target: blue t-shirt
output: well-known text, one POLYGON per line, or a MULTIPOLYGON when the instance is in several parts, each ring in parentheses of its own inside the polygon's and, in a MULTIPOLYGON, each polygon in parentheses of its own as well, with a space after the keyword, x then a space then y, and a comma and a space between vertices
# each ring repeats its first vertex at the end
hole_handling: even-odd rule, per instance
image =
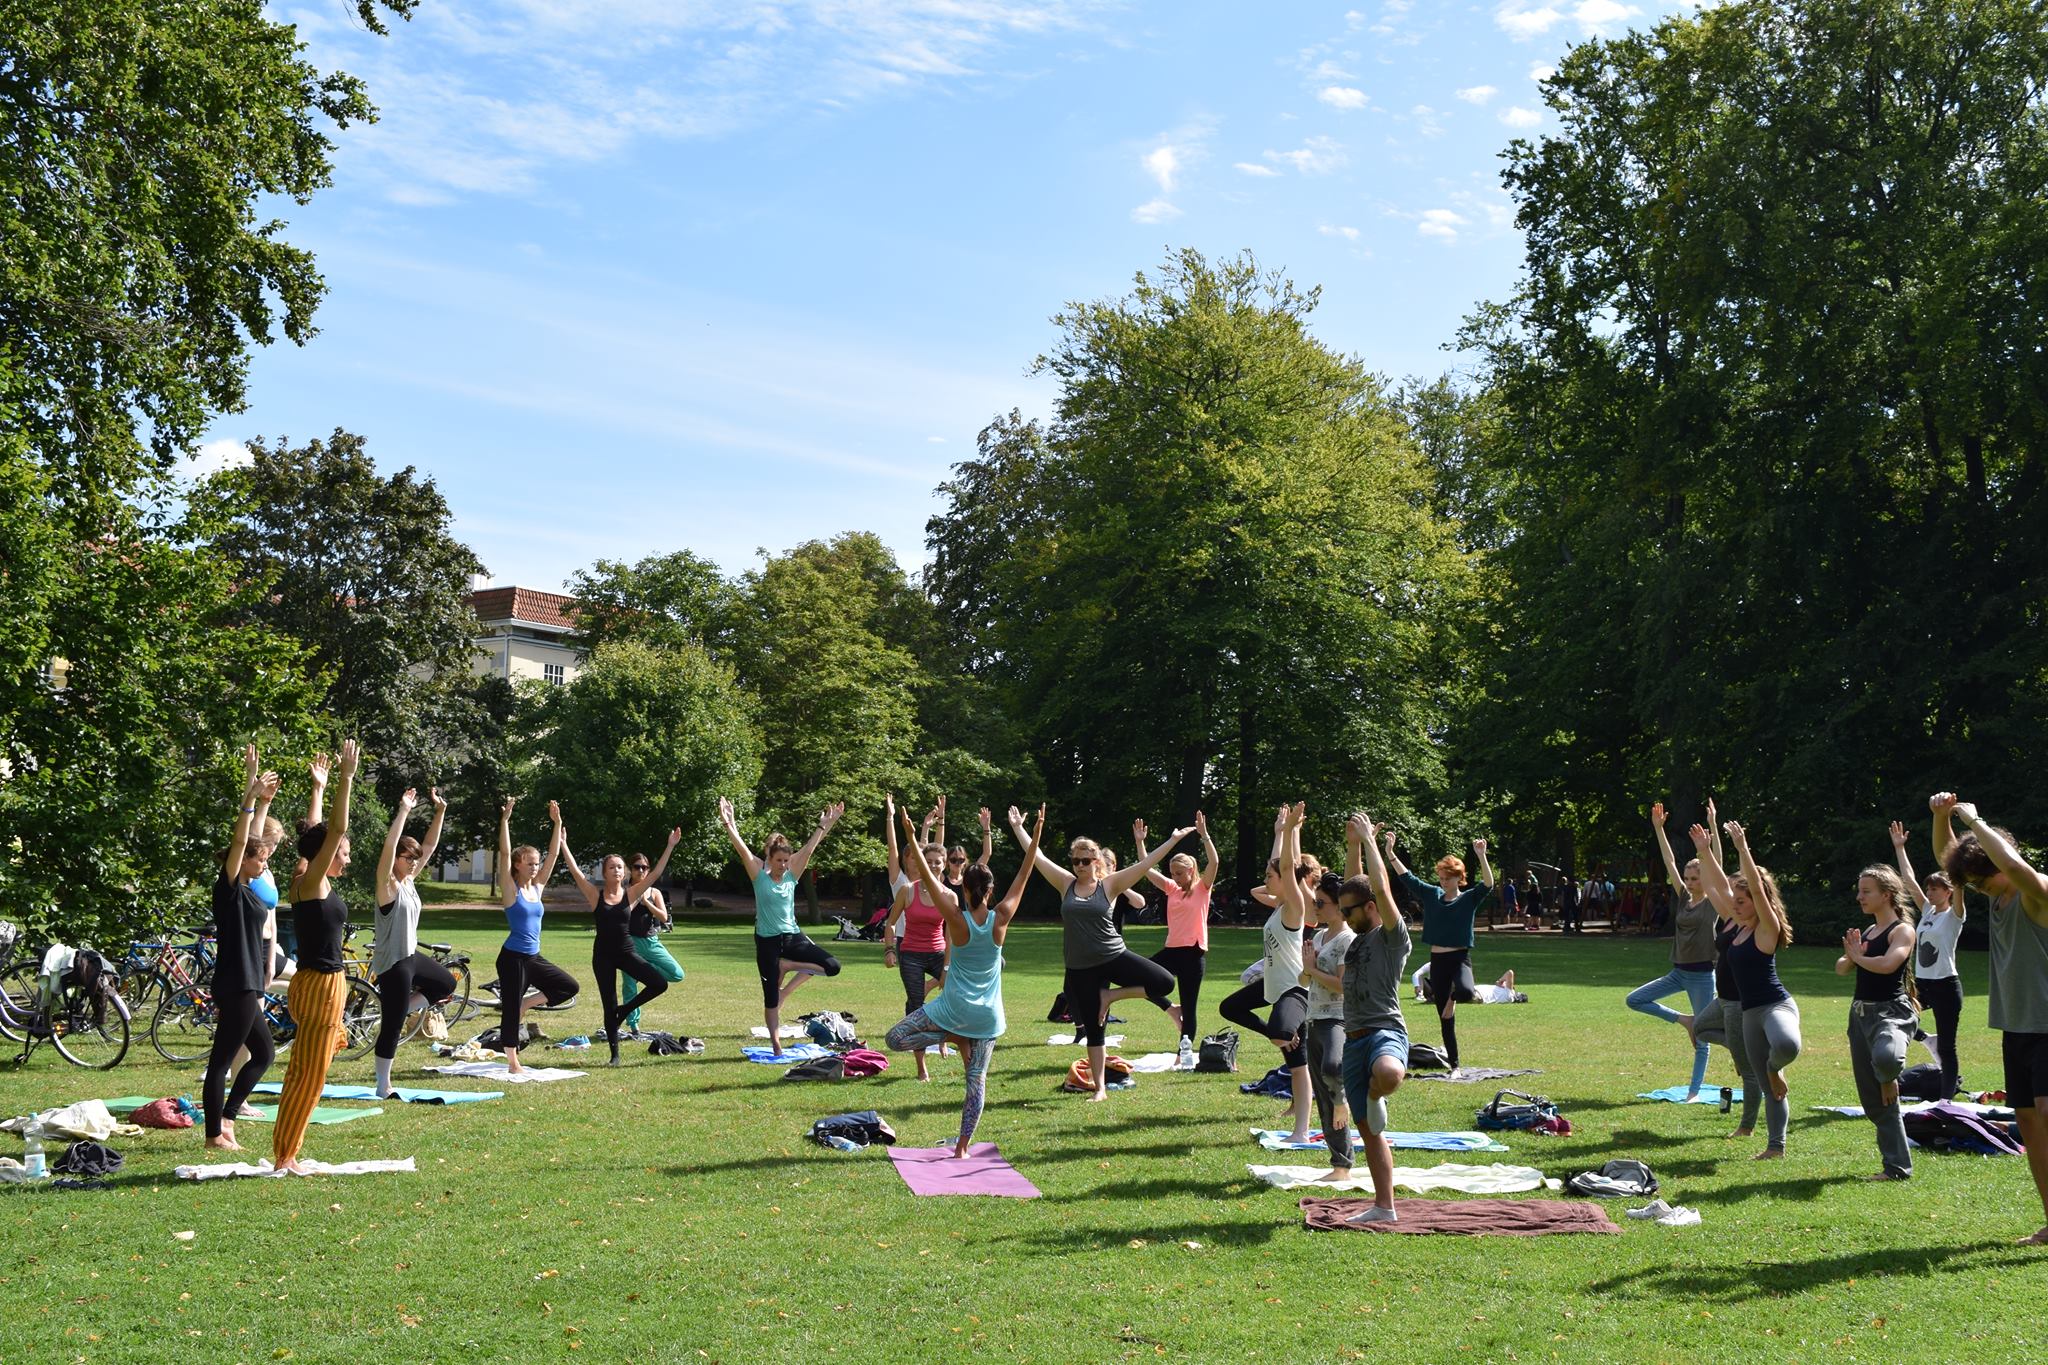
POLYGON ((1468 948, 1474 946, 1474 925, 1478 909, 1490 891, 1489 887, 1479 884, 1468 886, 1455 897, 1446 899, 1440 887, 1416 877, 1412 872, 1401 873, 1400 880, 1422 912, 1422 940, 1433 947, 1468 948))
POLYGON ((510 931, 504 945, 505 950, 522 955, 534 955, 539 953, 539 933, 545 907, 538 899, 529 899, 523 891, 517 891, 513 902, 505 910, 510 931))
POLYGON ((771 877, 765 866, 754 875, 753 886, 756 902, 755 934, 762 938, 798 933, 798 926, 794 910, 794 898, 799 878, 790 875, 779 881, 771 877))

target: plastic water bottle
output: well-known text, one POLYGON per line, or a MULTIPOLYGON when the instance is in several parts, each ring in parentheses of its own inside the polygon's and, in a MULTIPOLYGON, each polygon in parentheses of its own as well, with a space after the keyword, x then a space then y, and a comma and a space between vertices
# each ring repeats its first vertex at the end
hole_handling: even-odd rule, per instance
POLYGON ((48 1173, 43 1145, 40 1134, 32 1130, 25 1138, 26 1150, 24 1166, 27 1177, 34 1179, 46 1178, 48 1173))
POLYGON ((1720 1097, 1719 1112, 1725 1114, 1731 1111, 1733 1100, 1733 1092, 1731 1087, 1723 1086, 1720 1091, 1720 1097))
POLYGON ((833 1134, 824 1136, 824 1143, 836 1149, 842 1151, 852 1152, 861 1150, 861 1145, 843 1136, 833 1134))

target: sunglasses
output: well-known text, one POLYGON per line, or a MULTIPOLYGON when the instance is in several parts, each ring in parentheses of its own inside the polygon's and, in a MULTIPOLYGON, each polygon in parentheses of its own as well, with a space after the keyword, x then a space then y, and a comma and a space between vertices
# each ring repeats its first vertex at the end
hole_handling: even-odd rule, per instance
POLYGON ((963 857, 950 857, 948 860, 949 864, 956 865, 964 864, 967 860, 963 857))
POLYGON ((630 870, 637 872, 644 872, 649 870, 649 864, 644 863, 630 864, 630 870))
POLYGON ((1093 856, 1073 856, 1069 860, 1076 865, 1092 865, 1098 860, 1093 856))

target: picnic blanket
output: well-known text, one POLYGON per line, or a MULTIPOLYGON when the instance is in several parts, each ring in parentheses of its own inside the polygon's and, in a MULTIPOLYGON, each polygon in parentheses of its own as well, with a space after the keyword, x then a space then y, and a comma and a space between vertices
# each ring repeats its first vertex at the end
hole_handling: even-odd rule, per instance
MULTIPOLYGON (((1392 1147, 1398 1149, 1452 1151, 1505 1151, 1510 1150, 1488 1134, 1474 1131, 1447 1131, 1411 1132, 1388 1131, 1382 1135, 1392 1147)), ((1289 1131, 1252 1128, 1250 1132, 1262 1148, 1273 1151, 1300 1150, 1326 1151, 1327 1147, 1321 1130, 1312 1130, 1311 1140, 1304 1143, 1292 1143, 1289 1131)), ((1350 1134, 1354 1150, 1363 1144, 1360 1134, 1355 1129, 1350 1134)))
MULTIPOLYGON (((1974 1114, 1987 1120, 2009 1122, 2014 1121, 2016 1115, 2010 1106, 1992 1105, 1963 1101, 1949 1101, 1950 1107, 1974 1114)), ((1838 1106, 1817 1105, 1809 1107, 1814 1111, 1834 1113, 1842 1116, 1860 1118, 1865 1116, 1865 1111, 1861 1105, 1844 1105, 1838 1106)), ((1918 1102, 1906 1101, 1900 1107, 1903 1114, 1931 1108, 1935 1102, 1918 1102)))
POLYGON ((759 1064, 786 1066, 807 1061, 812 1061, 834 1055, 831 1050, 813 1042, 803 1042, 783 1049, 778 1056, 769 1045, 746 1045, 741 1049, 747 1061, 759 1064))
MULTIPOLYGON (((1503 1194, 1562 1188, 1562 1181, 1544 1177, 1540 1169, 1496 1163, 1484 1166, 1444 1163, 1429 1167, 1395 1167, 1392 1184, 1419 1193, 1447 1189, 1469 1194, 1503 1194)), ((1332 1180, 1319 1180, 1328 1170, 1309 1166, 1269 1166, 1253 1164, 1246 1168, 1253 1177, 1282 1190, 1302 1188, 1374 1192, 1373 1180, 1363 1167, 1356 1167, 1348 1177, 1332 1180)))
POLYGON ((1464 1200, 1398 1199, 1393 1202, 1399 1221, 1359 1224, 1347 1221, 1371 1203, 1365 1199, 1305 1198, 1300 1201, 1306 1229, 1329 1231, 1365 1231, 1418 1234, 1495 1235, 1527 1236, 1578 1233, 1618 1234, 1621 1230, 1598 1204, 1559 1200, 1464 1200))
POLYGON ((426 1070, 449 1075, 479 1077, 511 1083, 542 1083, 586 1076, 584 1071, 567 1069, 527 1067, 517 1074, 509 1072, 505 1064, 498 1062, 464 1062, 425 1068, 426 1070))
POLYGON ((915 1196, 982 1195, 1030 1199, 1040 1197, 1040 1191, 1003 1158, 994 1143, 973 1143, 964 1158, 955 1158, 950 1147, 923 1148, 891 1147, 887 1150, 895 1169, 915 1196))
MULTIPOLYGON (((1701 1104, 1719 1106, 1722 1087, 1704 1086, 1695 1094, 1688 1097, 1688 1085, 1673 1085, 1647 1092, 1638 1092, 1637 1098, 1664 1102, 1701 1104)), ((1741 1103, 1743 1099, 1743 1090, 1739 1087, 1731 1087, 1731 1103, 1741 1103)))
POLYGON ((1541 1074, 1537 1069, 1504 1069, 1480 1067, 1462 1067, 1457 1070, 1440 1074, 1409 1075, 1408 1080, 1453 1083, 1477 1083, 1528 1075, 1541 1074))
MULTIPOLYGON (((274 1169, 270 1161, 265 1159, 255 1164, 241 1162, 183 1165, 175 1167, 176 1178, 202 1181, 212 1179, 239 1177, 278 1178, 295 1173, 274 1169)), ((353 1175, 402 1172, 409 1173, 416 1171, 414 1158, 409 1157, 396 1160, 369 1160, 334 1163, 325 1163, 309 1159, 302 1162, 305 1175, 353 1175)))
MULTIPOLYGON (((1074 1045, 1077 1041, 1077 1036, 1073 1034, 1054 1034, 1047 1039, 1047 1046, 1061 1046, 1074 1045)), ((1121 1045, 1126 1035, 1114 1034, 1104 1034, 1103 1046, 1112 1048, 1121 1045)))
MULTIPOLYGON (((503 1097, 504 1091, 449 1091, 393 1087, 393 1097, 405 1102, 441 1105, 477 1102, 503 1097)), ((321 1098, 348 1100, 383 1100, 372 1086, 328 1084, 323 1087, 321 1098)), ((254 1094, 282 1095, 282 1083, 262 1082, 253 1087, 254 1094)))

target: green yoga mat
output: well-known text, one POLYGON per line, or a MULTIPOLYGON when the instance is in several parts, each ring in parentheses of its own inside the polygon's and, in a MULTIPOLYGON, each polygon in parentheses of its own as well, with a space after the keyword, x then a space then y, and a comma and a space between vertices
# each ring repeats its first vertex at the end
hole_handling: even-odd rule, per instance
MULTIPOLYGON (((326 1106, 317 1106, 309 1122, 316 1125, 334 1125, 379 1115, 384 1111, 379 1107, 345 1109, 326 1106)), ((117 1116, 126 1115, 151 1102, 155 1097, 131 1096, 104 1101, 107 1108, 117 1116)), ((250 1121, 271 1122, 275 1120, 276 1106, 252 1105, 257 1117, 250 1121)))

